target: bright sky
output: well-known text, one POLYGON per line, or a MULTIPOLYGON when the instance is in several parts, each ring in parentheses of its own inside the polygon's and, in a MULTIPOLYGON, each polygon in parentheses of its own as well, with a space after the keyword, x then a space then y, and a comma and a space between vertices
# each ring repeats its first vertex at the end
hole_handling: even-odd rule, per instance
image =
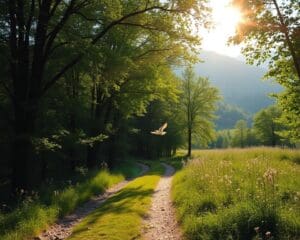
POLYGON ((202 49, 211 51, 215 51, 215 52, 233 57, 237 57, 240 53, 240 47, 236 46, 227 46, 227 42, 228 38, 234 34, 237 23, 241 20, 241 16, 238 10, 230 6, 230 0, 209 0, 213 11, 212 12, 213 21, 215 22, 215 28, 210 30, 209 32, 205 30, 201 33, 203 40, 202 45, 202 49))

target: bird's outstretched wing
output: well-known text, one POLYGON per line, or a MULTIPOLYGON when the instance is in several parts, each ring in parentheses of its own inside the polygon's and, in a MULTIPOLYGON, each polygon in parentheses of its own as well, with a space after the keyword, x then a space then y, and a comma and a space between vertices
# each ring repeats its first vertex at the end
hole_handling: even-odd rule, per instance
POLYGON ((158 130, 154 130, 156 131, 151 131, 150 133, 155 135, 159 135, 160 134, 158 130))
POLYGON ((167 122, 163 124, 159 129, 159 131, 163 132, 164 130, 165 129, 166 129, 168 125, 167 122))
POLYGON ((165 123, 157 130, 151 131, 150 133, 155 135, 159 135, 162 136, 166 134, 167 133, 163 130, 168 127, 167 123, 165 123))

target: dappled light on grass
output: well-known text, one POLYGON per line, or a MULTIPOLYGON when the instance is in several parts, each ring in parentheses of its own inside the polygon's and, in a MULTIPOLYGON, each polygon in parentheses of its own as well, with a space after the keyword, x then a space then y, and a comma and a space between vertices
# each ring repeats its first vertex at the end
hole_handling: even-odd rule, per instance
POLYGON ((115 195, 107 200, 104 204, 87 217, 74 229, 73 233, 69 239, 72 240, 83 239, 87 239, 91 240, 96 239, 114 239, 119 240, 134 239, 140 236, 140 232, 141 222, 147 211, 150 206, 151 201, 151 197, 162 172, 162 167, 157 163, 152 166, 152 170, 146 176, 140 177, 128 184, 125 188, 115 195))
POLYGON ((107 171, 101 171, 96 173, 85 181, 74 186, 71 185, 59 191, 49 192, 47 196, 42 196, 48 201, 44 203, 42 199, 37 199, 23 202, 18 208, 11 212, 6 214, 0 214, 0 239, 3 240, 27 239, 36 235, 44 229, 55 222, 59 218, 73 211, 77 207, 86 201, 91 197, 96 194, 102 193, 107 188, 125 179, 121 173, 116 174, 112 174, 107 171))

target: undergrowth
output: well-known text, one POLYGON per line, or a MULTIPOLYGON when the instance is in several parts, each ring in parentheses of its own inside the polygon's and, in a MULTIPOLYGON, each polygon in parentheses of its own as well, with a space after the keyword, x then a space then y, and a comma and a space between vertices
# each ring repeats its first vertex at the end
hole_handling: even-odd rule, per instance
POLYGON ((86 180, 75 185, 70 184, 67 186, 58 190, 54 190, 52 186, 48 186, 41 197, 36 194, 37 193, 29 194, 16 209, 8 213, 0 213, 0 240, 12 240, 27 239, 36 235, 42 230, 54 223, 59 218, 73 211, 77 207, 89 199, 91 196, 102 193, 105 189, 118 182, 122 181, 125 177, 130 177, 135 176, 138 171, 138 167, 133 163, 127 163, 126 168, 124 164, 119 168, 115 169, 111 172, 104 170, 99 171, 96 173, 92 173, 88 176, 86 176, 86 180), (128 170, 128 168, 132 168, 132 170, 128 170))

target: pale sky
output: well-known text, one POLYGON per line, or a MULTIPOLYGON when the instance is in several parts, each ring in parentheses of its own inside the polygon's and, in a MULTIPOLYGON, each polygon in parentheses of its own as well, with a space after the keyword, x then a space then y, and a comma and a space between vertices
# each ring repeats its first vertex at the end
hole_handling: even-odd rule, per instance
POLYGON ((215 28, 209 31, 202 30, 200 34, 203 39, 201 48, 205 50, 214 51, 221 54, 227 55, 233 57, 237 57, 240 53, 240 47, 236 46, 227 46, 226 42, 228 38, 234 34, 236 25, 240 21, 241 17, 239 11, 231 6, 230 5, 230 0, 210 0, 210 3, 213 10, 212 14, 213 20, 215 23, 215 28))

